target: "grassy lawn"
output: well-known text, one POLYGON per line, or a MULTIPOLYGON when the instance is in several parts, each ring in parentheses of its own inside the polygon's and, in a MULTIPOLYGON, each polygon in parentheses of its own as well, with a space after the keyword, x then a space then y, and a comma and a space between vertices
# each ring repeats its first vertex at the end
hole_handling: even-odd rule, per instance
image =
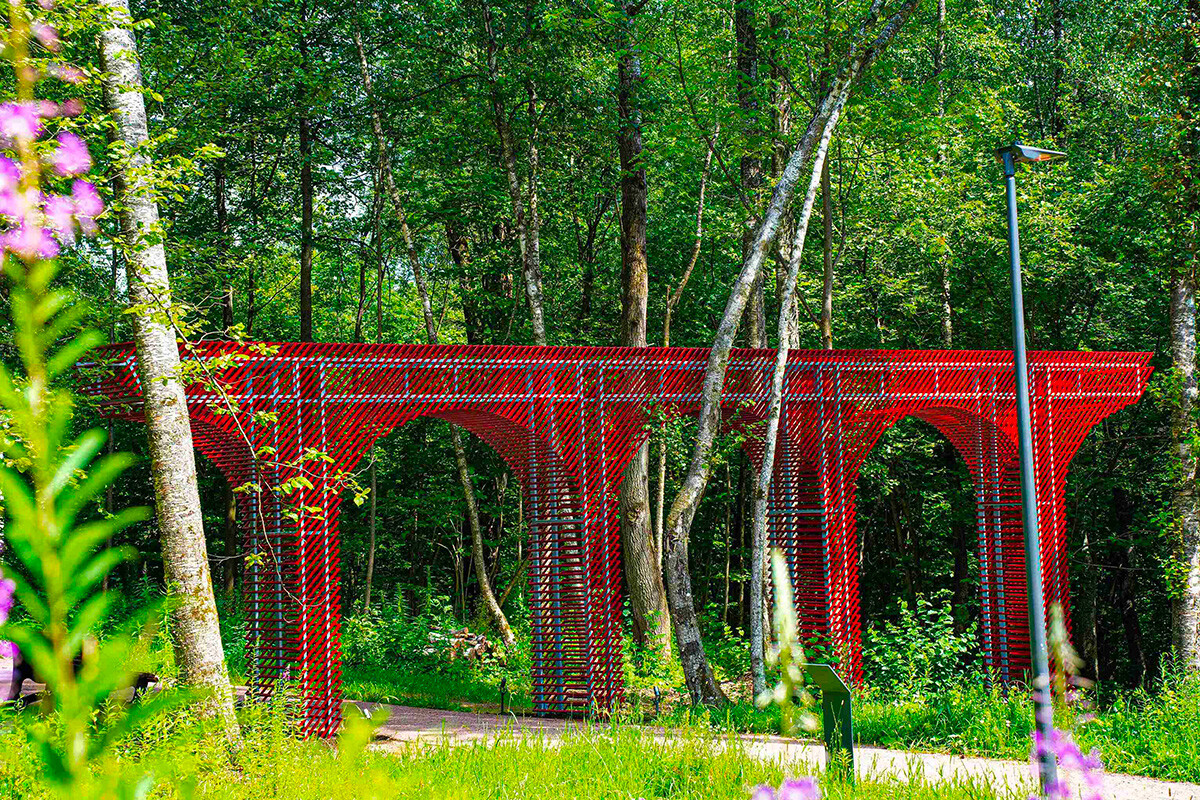
MULTIPOLYGON (((714 741, 710 735, 684 735, 667 744, 636 728, 618 728, 612 733, 585 731, 567 737, 556 747, 537 739, 514 739, 491 746, 434 744, 410 745, 386 752, 376 747, 363 748, 371 736, 365 725, 350 726, 338 749, 319 742, 302 741, 288 734, 281 715, 250 710, 243 717, 246 745, 233 763, 223 754, 218 737, 207 735, 202 724, 186 719, 164 720, 124 746, 113 769, 133 771, 150 769, 157 781, 150 798, 333 800, 353 798, 605 798, 748 798, 753 787, 764 782, 777 785, 785 778, 813 774, 807 764, 767 764, 749 757, 733 739, 714 741)), ((981 784, 968 782, 933 787, 919 780, 898 777, 895 782, 862 782, 853 787, 830 776, 820 780, 826 798, 910 798, 914 800, 1023 800, 1023 794, 997 793, 981 784)), ((6 724, 0 736, 0 797, 50 798, 30 761, 27 743, 20 731, 6 724)))
MULTIPOLYGON (((433 671, 423 672, 387 671, 369 667, 349 666, 343 672, 344 696, 350 699, 390 703, 409 706, 453 710, 471 710, 490 711, 499 709, 501 692, 499 675, 484 676, 462 671, 433 671)), ((529 698, 523 687, 516 681, 510 681, 507 687, 507 706, 516 710, 532 708, 529 698)))
MULTIPOLYGON (((960 682, 938 692, 913 695, 869 689, 856 696, 854 707, 856 738, 860 743, 898 749, 1026 760, 1029 754, 1033 712, 1023 692, 1006 693, 977 683, 960 682)), ((1135 692, 1116 698, 1081 724, 1082 714, 1058 722, 1072 727, 1083 749, 1098 748, 1109 771, 1180 781, 1200 782, 1200 677, 1168 679, 1156 693, 1135 692)), ((499 707, 499 678, 466 672, 415 674, 356 668, 346 670, 346 697, 449 710, 495 711, 499 707)), ((780 724, 777 709, 761 710, 744 701, 716 710, 674 705, 655 718, 650 705, 642 701, 632 712, 625 710, 623 719, 682 728, 702 727, 713 731, 779 734, 780 724)), ((530 708, 528 697, 520 689, 515 698, 510 694, 509 706, 517 710, 530 708)))

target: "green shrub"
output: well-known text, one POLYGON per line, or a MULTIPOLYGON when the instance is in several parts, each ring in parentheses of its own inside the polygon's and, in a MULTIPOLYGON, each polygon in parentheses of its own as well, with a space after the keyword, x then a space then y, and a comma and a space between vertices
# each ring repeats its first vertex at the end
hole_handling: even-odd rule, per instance
POLYGON ((940 690, 966 680, 976 681, 982 672, 978 636, 974 626, 961 633, 954 631, 954 618, 949 593, 943 592, 931 599, 918 595, 914 609, 901 599, 899 620, 870 626, 864 633, 863 655, 866 681, 873 686, 888 687, 902 694, 919 695, 940 690))

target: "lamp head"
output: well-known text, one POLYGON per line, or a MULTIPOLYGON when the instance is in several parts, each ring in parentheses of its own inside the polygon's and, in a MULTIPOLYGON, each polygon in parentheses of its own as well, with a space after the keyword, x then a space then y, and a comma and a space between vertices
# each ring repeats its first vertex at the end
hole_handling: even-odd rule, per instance
POLYGON ((1009 156, 1014 163, 1033 163, 1061 159, 1066 157, 1067 153, 1033 147, 1014 142, 1010 145, 997 149, 995 154, 997 162, 1004 163, 1005 156, 1009 156))

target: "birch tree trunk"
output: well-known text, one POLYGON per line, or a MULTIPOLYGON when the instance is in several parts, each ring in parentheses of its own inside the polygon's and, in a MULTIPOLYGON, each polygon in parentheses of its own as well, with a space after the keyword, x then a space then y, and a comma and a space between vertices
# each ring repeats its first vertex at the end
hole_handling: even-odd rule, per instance
MULTIPOLYGON (((382 118, 373 96, 373 88, 361 34, 356 30, 354 34, 364 88, 370 109, 380 168, 385 187, 401 225, 402 236, 419 297, 428 341, 432 344, 438 343, 439 337, 424 271, 419 259, 391 167, 382 125, 382 118)), ((459 428, 450 423, 452 443, 457 470, 467 506, 473 556, 482 599, 486 611, 507 646, 512 646, 516 640, 511 627, 499 604, 491 587, 483 554, 482 535, 478 504, 474 491, 459 428)))
MULTIPOLYGON (((538 235, 536 173, 537 152, 536 143, 536 130, 532 135, 529 152, 531 173, 528 191, 531 215, 527 218, 522 199, 521 184, 517 171, 512 134, 499 84, 498 53, 499 48, 491 9, 486 0, 481 3, 482 17, 487 50, 486 55, 487 76, 490 92, 493 121, 500 143, 503 166, 505 170, 512 211, 517 228, 525 294, 530 312, 532 331, 535 344, 544 346, 547 342, 545 331, 540 262, 540 242, 535 240, 538 235)), ((531 123, 536 126, 536 90, 531 82, 528 86, 531 123)))
POLYGON ((828 350, 833 349, 832 315, 833 311, 833 288, 835 276, 835 267, 832 244, 833 237, 831 193, 828 158, 822 160, 822 171, 820 177, 820 189, 822 201, 823 265, 823 282, 821 321, 822 347, 828 350))
POLYGON ((858 76, 897 34, 920 0, 906 0, 871 40, 866 37, 878 22, 883 0, 874 0, 851 48, 846 64, 821 102, 784 168, 748 255, 730 293, 724 313, 716 330, 703 384, 696 439, 686 476, 674 501, 666 523, 666 572, 669 603, 681 662, 690 693, 701 703, 720 703, 726 699, 714 679, 703 646, 693 600, 688 563, 687 540, 694 517, 711 472, 711 451, 720 426, 722 389, 732 346, 753 286, 761 276, 762 264, 769 252, 786 209, 790 206, 799 176, 810 163, 813 151, 835 107, 841 108, 858 76))
MULTIPOLYGON (((1193 266, 1200 245, 1193 229, 1186 241, 1181 266, 1176 266, 1171 275, 1171 344, 1173 364, 1180 381, 1178 402, 1173 412, 1172 431, 1176 454, 1176 483, 1172 500, 1172 506, 1180 538, 1177 559, 1183 570, 1183 582, 1173 606, 1173 638, 1180 655, 1191 669, 1200 669, 1200 497, 1197 493, 1197 440, 1200 430, 1197 420, 1196 331, 1196 277, 1193 266)), ((1183 59, 1186 66, 1186 94, 1189 101, 1182 116, 1185 127, 1181 140, 1183 168, 1183 201, 1182 218, 1192 220, 1200 213, 1200 121, 1195 110, 1200 100, 1200 0, 1187 0, 1187 22, 1184 37, 1183 59)))
MULTIPOLYGON (((788 329, 791 324, 795 301, 795 289, 808 227, 818 190, 827 184, 826 158, 829 144, 847 96, 844 92, 834 108, 824 129, 813 161, 811 178, 797 222, 783 294, 781 298, 778 325, 779 345, 776 352, 769 401, 762 462, 755 486, 752 525, 752 553, 765 555, 767 540, 767 508, 769 491, 773 476, 782 403, 782 393, 790 344, 788 329)), ((757 565, 751 574, 751 597, 763 597, 764 571, 757 565)), ((765 642, 762 621, 756 626, 752 626, 751 653, 762 652, 765 642)), ((757 692, 765 691, 765 680, 761 687, 755 686, 757 692)), ((760 675, 756 672, 755 679, 756 685, 760 675)))
POLYGON ((1197 493, 1197 462, 1196 441, 1200 433, 1195 416, 1197 398, 1195 277, 1189 273, 1181 272, 1172 276, 1170 316, 1172 360, 1180 382, 1178 398, 1172 416, 1172 433, 1175 444, 1177 477, 1172 499, 1172 506, 1180 539, 1179 556, 1184 582, 1174 603, 1173 626, 1175 645, 1187 665, 1194 670, 1200 668, 1200 497, 1197 493))
POLYGON ((219 718, 229 745, 238 745, 240 735, 220 632, 202 522, 191 431, 184 388, 179 377, 180 360, 174 330, 169 321, 171 298, 159 212, 146 176, 152 165, 144 149, 149 137, 136 44, 127 0, 102 0, 110 15, 107 28, 97 38, 104 75, 104 102, 114 121, 116 138, 131 152, 129 162, 115 172, 115 187, 121 202, 119 220, 126 253, 127 283, 134 308, 133 323, 139 378, 143 389, 158 521, 166 580, 175 604, 172 611, 173 644, 183 683, 212 691, 203 709, 219 718))
MULTIPOLYGON (((670 333, 673 311, 680 301, 698 260, 703 242, 703 224, 706 198, 707 184, 710 176, 714 150, 720 134, 719 123, 707 145, 704 166, 701 177, 697 207, 697 219, 695 239, 688 260, 677 287, 667 298, 663 321, 662 347, 670 347, 670 333)), ((665 508, 666 456, 666 442, 659 442, 658 453, 655 516, 654 536, 657 545, 658 569, 662 570, 664 518, 665 508)))

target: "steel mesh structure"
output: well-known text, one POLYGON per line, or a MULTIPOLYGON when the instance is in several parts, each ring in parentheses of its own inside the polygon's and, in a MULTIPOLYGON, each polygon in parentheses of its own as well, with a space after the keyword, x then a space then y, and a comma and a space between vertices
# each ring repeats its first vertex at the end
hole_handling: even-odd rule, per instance
MULTIPOLYGON (((240 491, 238 513, 249 555, 244 588, 255 689, 265 697, 279 680, 297 681, 303 692, 306 730, 329 736, 340 725, 340 596, 338 511, 345 480, 378 439, 418 416, 436 417, 471 431, 500 453, 522 485, 529 528, 533 705, 546 714, 610 707, 622 694, 618 488, 626 466, 646 436, 646 408, 659 403, 676 415, 698 413, 707 349, 334 344, 208 344, 188 347, 189 405, 195 444, 240 491)), ((788 364, 774 480, 769 501, 769 539, 788 556, 802 633, 823 639, 850 680, 862 677, 854 494, 861 464, 885 429, 914 414, 939 429, 965 459, 976 487, 984 660, 1005 680, 1020 678, 1029 661, 1012 359, 1007 351, 792 351, 788 364)), ((1046 603, 1069 604, 1063 496, 1068 465, 1087 432, 1103 417, 1139 399, 1150 374, 1148 353, 1043 352, 1029 354, 1036 470, 1046 603)), ((774 352, 741 350, 732 354, 722 396, 725 425, 751 428, 765 416, 774 352)), ((130 346, 113 346, 88 385, 110 415, 141 419, 141 394, 130 346)), ((761 443, 751 435, 746 446, 753 461, 761 458, 761 443)))

